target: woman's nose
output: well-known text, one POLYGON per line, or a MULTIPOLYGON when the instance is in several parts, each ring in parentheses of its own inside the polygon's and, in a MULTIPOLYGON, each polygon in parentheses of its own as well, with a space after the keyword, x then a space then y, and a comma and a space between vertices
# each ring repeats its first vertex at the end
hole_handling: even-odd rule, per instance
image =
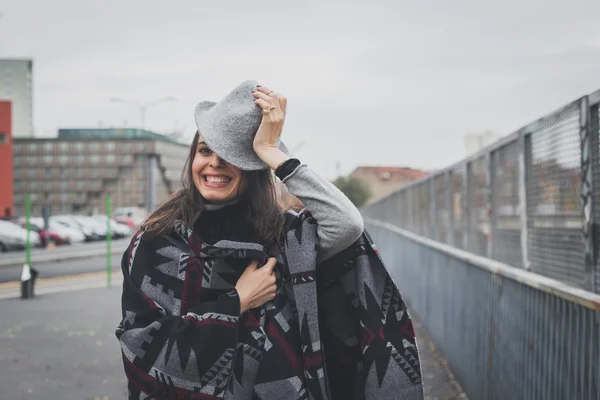
POLYGON ((210 165, 215 168, 223 167, 225 162, 225 161, 220 158, 216 153, 213 153, 213 155, 210 162, 210 165))

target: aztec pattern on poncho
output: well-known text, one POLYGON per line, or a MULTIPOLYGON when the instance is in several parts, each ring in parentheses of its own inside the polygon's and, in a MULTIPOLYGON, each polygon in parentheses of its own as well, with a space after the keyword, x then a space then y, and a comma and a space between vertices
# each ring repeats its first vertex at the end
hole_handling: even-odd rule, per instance
POLYGON ((419 360, 412 323, 401 295, 384 266, 374 245, 366 233, 350 247, 323 263, 316 265, 316 223, 308 212, 286 212, 284 251, 279 254, 276 270, 278 289, 276 298, 263 306, 240 315, 238 294, 233 288, 250 260, 266 261, 267 255, 260 244, 221 241, 212 245, 205 243, 181 222, 176 223, 172 234, 150 238, 138 231, 122 259, 124 281, 122 302, 123 318, 117 329, 131 399, 232 399, 236 400, 305 399, 323 400, 354 399, 395 399, 418 400, 423 398, 419 360))

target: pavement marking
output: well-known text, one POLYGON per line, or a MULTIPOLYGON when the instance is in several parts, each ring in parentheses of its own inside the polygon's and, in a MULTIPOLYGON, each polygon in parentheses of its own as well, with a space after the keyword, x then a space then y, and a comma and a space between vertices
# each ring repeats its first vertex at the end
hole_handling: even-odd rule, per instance
MULTIPOLYGON (((50 278, 40 279, 36 281, 35 292, 36 296, 46 294, 66 292, 96 288, 107 287, 107 279, 105 270, 100 272, 94 272, 50 278)), ((7 282, 0 284, 0 299, 8 299, 20 297, 20 282, 7 282)), ((111 287, 115 287, 122 284, 123 278, 122 274, 120 270, 114 270, 112 276, 111 283, 111 287)))

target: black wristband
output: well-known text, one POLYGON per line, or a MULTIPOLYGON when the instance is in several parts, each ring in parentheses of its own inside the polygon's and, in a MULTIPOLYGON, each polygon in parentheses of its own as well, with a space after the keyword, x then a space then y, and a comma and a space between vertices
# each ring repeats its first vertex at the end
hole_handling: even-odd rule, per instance
POLYGON ((299 160, 295 158, 290 158, 283 163, 276 169, 275 173, 278 178, 283 181, 289 175, 301 164, 299 160))

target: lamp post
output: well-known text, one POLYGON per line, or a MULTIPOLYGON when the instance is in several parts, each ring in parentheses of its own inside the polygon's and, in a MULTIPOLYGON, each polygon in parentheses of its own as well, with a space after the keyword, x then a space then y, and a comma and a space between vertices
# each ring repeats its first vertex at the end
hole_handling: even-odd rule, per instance
POLYGON ((177 99, 172 96, 168 96, 154 100, 149 102, 143 103, 133 100, 124 99, 115 97, 110 99, 111 102, 117 102, 122 103, 129 104, 138 108, 140 112, 141 120, 141 129, 143 130, 145 129, 145 125, 146 111, 148 107, 156 105, 161 103, 173 101, 177 99))

